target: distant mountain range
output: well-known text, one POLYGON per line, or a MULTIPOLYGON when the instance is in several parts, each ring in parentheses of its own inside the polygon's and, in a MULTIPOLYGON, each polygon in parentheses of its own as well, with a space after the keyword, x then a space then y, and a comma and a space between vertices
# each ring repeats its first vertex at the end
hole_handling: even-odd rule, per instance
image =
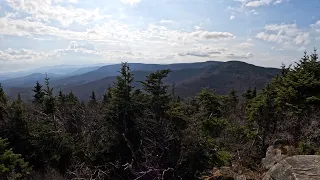
MULTIPOLYGON (((162 64, 154 64, 128 63, 133 72, 135 80, 133 84, 135 87, 139 88, 140 84, 135 81, 144 81, 147 75, 157 70, 164 69, 171 69, 172 71, 167 78, 164 79, 164 82, 169 85, 175 84, 175 90, 178 95, 185 97, 194 95, 206 87, 213 89, 219 94, 224 94, 233 89, 240 93, 241 93, 250 87, 260 89, 264 87, 268 82, 280 72, 280 70, 275 68, 265 68, 238 61, 221 62, 213 61, 206 61, 208 62, 194 63, 190 63, 170 64, 166 65, 162 64)), ((60 89, 66 93, 73 91, 81 100, 87 100, 90 96, 93 89, 96 93, 97 97, 101 97, 107 91, 108 86, 112 86, 119 72, 121 64, 112 65, 85 67, 74 70, 66 75, 48 74, 51 79, 51 84, 55 89, 56 93, 60 89)), ((33 96, 31 90, 37 80, 43 83, 44 74, 38 74, 38 73, 22 77, 0 81, 4 86, 6 91, 9 96, 16 96, 19 92, 24 99, 29 99, 33 96)))
POLYGON ((65 77, 69 76, 82 74, 91 71, 95 70, 103 66, 108 65, 106 64, 93 64, 91 65, 66 65, 50 66, 37 68, 23 71, 4 72, 0 72, 0 81, 6 80, 8 79, 19 78, 23 79, 25 75, 26 76, 29 76, 33 74, 46 74, 46 73, 51 75, 65 77))

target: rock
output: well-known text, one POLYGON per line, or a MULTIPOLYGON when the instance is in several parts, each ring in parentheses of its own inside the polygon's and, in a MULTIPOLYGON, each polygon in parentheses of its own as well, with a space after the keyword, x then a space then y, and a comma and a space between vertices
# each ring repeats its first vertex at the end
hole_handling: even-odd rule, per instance
POLYGON ((262 159, 261 164, 262 164, 262 168, 266 169, 267 170, 269 169, 274 165, 284 159, 288 157, 287 155, 282 154, 280 149, 273 147, 275 146, 271 146, 267 149, 266 156, 266 157, 262 159))
POLYGON ((266 154, 266 157, 262 159, 261 163, 263 168, 266 170, 270 169, 272 166, 286 158, 291 155, 294 155, 294 147, 287 144, 280 144, 277 140, 272 146, 268 147, 266 154))
POLYGON ((235 180, 246 180, 246 176, 244 175, 240 175, 236 177, 235 180))
POLYGON ((320 156, 314 155, 298 155, 296 156, 288 157, 270 168, 268 172, 264 175, 263 180, 319 180, 320 178, 320 156))

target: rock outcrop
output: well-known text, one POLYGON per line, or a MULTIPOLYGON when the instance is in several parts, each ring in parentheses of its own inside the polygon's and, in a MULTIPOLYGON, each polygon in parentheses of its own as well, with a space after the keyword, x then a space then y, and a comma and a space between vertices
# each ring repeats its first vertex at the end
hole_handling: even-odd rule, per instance
POLYGON ((262 159, 261 163, 262 167, 264 170, 268 170, 277 163, 290 156, 292 156, 296 154, 294 146, 290 145, 290 143, 286 141, 280 140, 276 140, 273 145, 268 148, 266 153, 266 157, 262 159))
POLYGON ((298 156, 294 156, 286 158, 270 168, 268 172, 264 176, 263 180, 320 180, 320 156, 316 155, 296 155, 298 156))

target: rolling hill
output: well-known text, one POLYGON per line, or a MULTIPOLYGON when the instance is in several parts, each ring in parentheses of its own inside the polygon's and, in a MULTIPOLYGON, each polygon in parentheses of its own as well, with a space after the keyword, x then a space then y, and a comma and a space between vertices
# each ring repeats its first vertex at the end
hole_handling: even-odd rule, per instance
MULTIPOLYGON (((43 84, 44 83, 44 79, 46 76, 46 74, 38 73, 34 73, 29 75, 15 78, 3 80, 1 82, 2 85, 6 87, 28 87, 33 84, 35 84, 36 81, 38 81, 43 84)), ((63 78, 63 76, 59 74, 49 73, 47 75, 51 80, 55 80, 61 78, 63 78)))
MULTIPOLYGON (((121 64, 112 64, 114 65, 109 65, 103 66, 97 69, 83 74, 77 75, 54 81, 50 82, 55 86, 72 86, 76 85, 83 84, 101 79, 105 77, 118 75, 118 72, 121 66, 121 64)), ((213 66, 221 63, 222 62, 210 61, 206 61, 208 62, 190 63, 168 64, 154 64, 132 63, 128 63, 132 71, 145 71, 152 72, 161 69, 169 69, 173 70, 188 69, 193 68, 191 69, 196 69, 203 68, 209 66, 213 66)))
MULTIPOLYGON (((132 68, 135 80, 133 84, 137 89, 141 85, 136 81, 141 81, 145 80, 146 76, 152 72, 161 69, 170 68, 173 70, 164 81, 166 84, 171 85, 175 82, 175 90, 177 94, 183 97, 193 96, 204 88, 214 89, 219 94, 224 94, 233 89, 240 93, 242 93, 250 87, 255 87, 259 89, 263 88, 268 82, 280 72, 280 70, 275 68, 265 68, 238 61, 231 61, 218 63, 210 62, 190 64, 155 65, 153 64, 130 64, 131 70, 132 68)), ((97 97, 101 98, 109 86, 112 86, 121 65, 117 64, 102 67, 96 70, 80 75, 54 80, 54 87, 56 92, 60 89, 64 92, 74 92, 81 100, 87 100, 93 90, 96 92, 97 97)), ((23 98, 29 99, 32 97, 32 93, 31 89, 34 83, 27 88, 18 87, 6 89, 6 92, 11 96, 21 93, 23 98)))

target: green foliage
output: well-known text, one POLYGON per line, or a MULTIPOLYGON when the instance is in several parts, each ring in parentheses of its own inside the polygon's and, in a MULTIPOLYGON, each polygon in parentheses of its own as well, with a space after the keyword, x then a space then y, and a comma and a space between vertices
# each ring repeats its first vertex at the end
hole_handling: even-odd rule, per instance
POLYGON ((203 122, 203 129, 207 136, 215 138, 221 136, 219 135, 223 132, 227 125, 226 119, 217 117, 212 117, 205 119, 203 122))
POLYGON ((7 98, 5 94, 2 86, 0 82, 0 104, 7 104, 7 98))
POLYGON ((96 96, 94 91, 92 91, 92 96, 91 94, 89 104, 92 105, 96 105, 97 103, 97 101, 96 96))
POLYGON ((14 152, 22 155, 15 158, 23 158, 30 163, 36 172, 43 172, 43 166, 57 170, 66 177, 82 179, 90 177, 94 179, 101 179, 101 174, 109 179, 136 179, 144 173, 144 178, 161 179, 163 173, 172 168, 174 173, 172 179, 197 179, 202 173, 215 167, 226 166, 233 164, 245 166, 244 168, 254 168, 255 164, 259 163, 266 148, 275 138, 288 137, 294 137, 299 144, 298 149, 300 154, 318 154, 320 145, 318 136, 311 131, 311 126, 316 126, 319 118, 316 113, 319 108, 320 90, 320 67, 316 52, 310 56, 305 55, 294 67, 282 67, 281 73, 262 90, 258 94, 256 89, 249 88, 239 99, 235 90, 225 95, 219 95, 209 89, 204 89, 194 97, 188 99, 180 98, 176 95, 174 83, 171 90, 163 81, 170 73, 169 69, 156 71, 147 76, 145 81, 140 82, 142 89, 133 88, 134 77, 127 63, 122 63, 120 71, 113 86, 109 87, 101 102, 97 101, 96 93, 93 91, 89 102, 80 102, 74 93, 65 94, 60 90, 57 96, 53 97, 53 90, 50 86, 48 77, 44 91, 38 82, 34 89, 34 103, 30 104, 22 101, 20 96, 15 100, 8 103, 3 92, 0 87, 0 122, 0 136, 8 139, 14 152))
POLYGON ((34 93, 33 103, 35 103, 39 104, 43 103, 44 99, 45 93, 42 88, 42 86, 37 80, 36 84, 32 90, 34 93))
POLYGON ((50 83, 49 82, 50 78, 46 77, 45 79, 46 89, 44 91, 44 112, 48 114, 54 114, 55 110, 56 110, 55 97, 53 95, 53 88, 50 87, 50 83))
POLYGON ((258 95, 257 94, 256 87, 253 91, 249 86, 249 89, 241 96, 245 98, 245 102, 248 103, 254 98, 258 95))
POLYGON ((8 146, 9 144, 6 139, 0 138, 0 175, 1 179, 27 179, 29 176, 31 172, 31 168, 29 166, 28 162, 25 162, 23 158, 22 159, 20 154, 15 154, 10 147, 9 149, 8 146))
POLYGON ((200 111, 204 113, 205 116, 210 117, 214 116, 216 117, 220 117, 222 114, 221 110, 221 106, 220 97, 217 95, 212 91, 208 89, 204 89, 196 96, 197 102, 199 105, 200 111))
POLYGON ((66 102, 66 106, 72 107, 78 104, 79 102, 78 98, 77 98, 73 92, 71 91, 68 95, 67 94, 65 98, 66 102))
POLYGON ((112 88, 109 86, 106 93, 103 95, 103 102, 105 105, 109 103, 112 95, 112 88))
POLYGON ((317 154, 317 156, 320 151, 320 147, 319 149, 316 144, 311 142, 300 141, 298 144, 297 150, 300 155, 313 155, 317 154))
POLYGON ((158 120, 160 120, 160 117, 164 117, 164 113, 167 111, 169 102, 170 102, 171 96, 167 91, 169 86, 165 85, 164 86, 163 80, 166 76, 167 77, 171 70, 167 69, 168 70, 159 70, 147 76, 147 78, 145 82, 141 82, 143 89, 150 96, 147 96, 148 101, 147 104, 148 108, 154 113, 156 114, 158 120))
MULTIPOLYGON (((283 64, 282 69, 282 73, 269 83, 257 97, 253 99, 248 108, 248 117, 249 121, 248 126, 249 131, 261 137, 256 143, 262 145, 261 148, 265 148, 264 146, 282 132, 286 132, 288 136, 292 136, 294 141, 300 141, 304 136, 302 130, 310 124, 310 120, 308 117, 313 114, 320 104, 320 65, 316 51, 312 55, 308 56, 306 52, 304 56, 295 66, 285 67, 283 64)), ((299 147, 303 149, 302 146, 299 147)))

